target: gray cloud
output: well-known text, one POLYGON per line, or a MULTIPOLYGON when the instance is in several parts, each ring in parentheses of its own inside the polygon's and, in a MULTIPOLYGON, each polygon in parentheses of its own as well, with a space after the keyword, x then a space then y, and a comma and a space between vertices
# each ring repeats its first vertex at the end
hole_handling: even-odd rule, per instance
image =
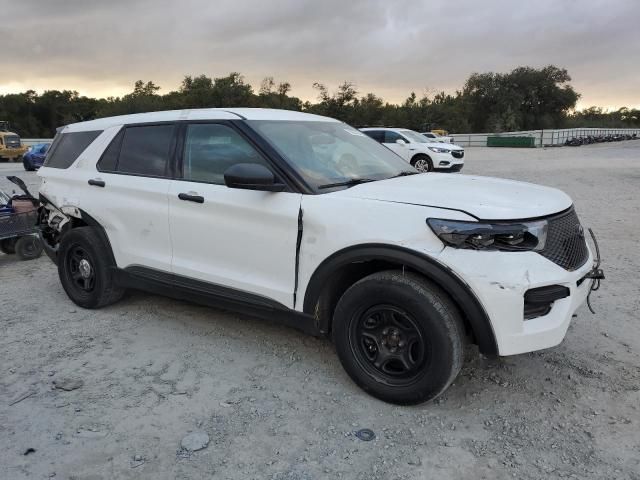
POLYGON ((0 0, 4 51, 0 69, 12 72, 8 81, 3 74, 3 88, 73 88, 95 95, 128 90, 136 79, 152 79, 167 91, 176 88, 184 74, 226 75, 229 71, 240 71, 256 87, 265 75, 292 82, 295 95, 314 99, 313 82, 318 80, 332 87, 345 80, 356 82, 361 92, 374 91, 390 101, 400 101, 412 90, 418 93, 441 90, 455 91, 473 71, 506 71, 520 65, 542 66, 550 63, 569 68, 575 88, 583 94, 583 104, 617 105, 639 105, 640 69, 636 61, 640 56, 640 3, 635 0, 589 0, 579 1, 544 0, 525 2, 491 0, 433 1, 331 0, 276 0, 268 2, 240 0, 124 1, 63 0, 54 2, 43 0, 0 0))

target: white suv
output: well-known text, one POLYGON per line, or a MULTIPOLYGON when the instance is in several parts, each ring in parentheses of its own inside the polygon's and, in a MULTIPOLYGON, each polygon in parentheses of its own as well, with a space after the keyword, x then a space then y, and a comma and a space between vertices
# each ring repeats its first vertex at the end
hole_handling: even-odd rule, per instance
POLYGON ((204 109, 128 115, 72 124, 61 129, 39 174, 42 178, 40 229, 47 253, 56 264, 62 285, 72 301, 83 308, 99 308, 119 300, 126 288, 135 288, 275 318, 312 333, 331 336, 345 370, 364 390, 386 401, 409 404, 432 399, 448 388, 462 366, 465 341, 475 342, 484 354, 510 355, 551 347, 562 341, 574 312, 585 300, 598 274, 570 198, 558 190, 509 180, 440 174, 420 174, 395 154, 352 127, 333 119, 295 112, 257 109, 204 109))
POLYGON ((412 165, 420 172, 441 171, 458 172, 464 167, 464 149, 460 146, 431 141, 421 134, 412 130, 399 128, 361 128, 362 132, 390 149, 412 165))

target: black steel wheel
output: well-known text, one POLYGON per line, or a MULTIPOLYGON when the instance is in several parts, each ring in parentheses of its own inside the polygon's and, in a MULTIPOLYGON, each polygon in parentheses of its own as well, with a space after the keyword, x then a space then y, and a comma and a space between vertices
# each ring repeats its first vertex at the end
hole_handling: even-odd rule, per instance
POLYGON ((81 245, 75 244, 71 249, 64 260, 67 262, 67 270, 75 287, 84 292, 89 293, 93 291, 95 287, 95 262, 89 253, 81 245))
POLYGON ((58 271, 60 280, 65 291, 71 300, 78 305, 85 308, 99 308, 115 302, 122 297, 124 290, 115 283, 112 274, 114 265, 110 262, 109 246, 94 227, 81 227, 73 229, 64 235, 60 243, 58 254, 58 271))
POLYGON ((352 321, 349 340, 353 355, 359 362, 363 368, 378 376, 380 380, 390 385, 405 383, 419 375, 425 365, 430 359, 429 354, 430 350, 427 338, 419 324, 410 314, 398 307, 383 304, 374 306, 365 311, 352 321))
POLYGON ((415 404, 434 399, 448 388, 458 374, 464 359, 465 330, 459 310, 449 296, 436 285, 415 273, 389 270, 372 274, 358 281, 347 290, 339 300, 334 313, 332 327, 332 337, 340 360, 347 373, 360 387, 374 396, 388 402, 400 404, 415 404))

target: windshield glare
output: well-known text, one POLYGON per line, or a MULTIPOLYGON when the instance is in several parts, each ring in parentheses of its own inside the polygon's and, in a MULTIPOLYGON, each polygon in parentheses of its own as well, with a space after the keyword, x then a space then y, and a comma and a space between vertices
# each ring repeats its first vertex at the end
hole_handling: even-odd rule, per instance
POLYGON ((408 138, 411 142, 420 143, 428 143, 433 141, 433 139, 428 138, 421 134, 411 130, 403 130, 399 132, 404 136, 408 138))
POLYGON ((306 181, 315 189, 323 185, 348 181, 354 179, 382 180, 396 176, 403 172, 416 172, 413 168, 400 157, 385 147, 361 132, 341 122, 305 121, 248 121, 247 123, 271 144, 306 181))

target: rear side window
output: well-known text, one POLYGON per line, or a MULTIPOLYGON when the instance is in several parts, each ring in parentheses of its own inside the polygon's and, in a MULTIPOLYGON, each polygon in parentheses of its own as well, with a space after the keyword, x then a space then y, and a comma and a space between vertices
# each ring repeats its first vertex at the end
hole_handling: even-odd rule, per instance
POLYGON ((115 172, 124 134, 124 129, 117 134, 103 154, 97 165, 97 169, 100 171, 109 172, 115 172))
POLYGON ((65 169, 72 165, 75 161, 86 149, 103 131, 90 131, 63 133, 57 136, 48 155, 44 164, 45 167, 65 169))
POLYGON ((384 139, 384 143, 394 143, 398 140, 400 139, 406 141, 406 139, 401 135, 396 132, 388 130, 384 132, 385 137, 384 139))
POLYGON ((384 139, 384 131, 376 130, 372 130, 374 131, 366 131, 362 132, 364 133, 371 138, 381 143, 383 143, 384 139))
POLYGON ((175 124, 165 124, 161 125, 155 125, 133 126, 127 127, 116 136, 103 154, 97 166, 99 171, 146 176, 161 177, 167 176, 169 162, 174 139, 175 124))

